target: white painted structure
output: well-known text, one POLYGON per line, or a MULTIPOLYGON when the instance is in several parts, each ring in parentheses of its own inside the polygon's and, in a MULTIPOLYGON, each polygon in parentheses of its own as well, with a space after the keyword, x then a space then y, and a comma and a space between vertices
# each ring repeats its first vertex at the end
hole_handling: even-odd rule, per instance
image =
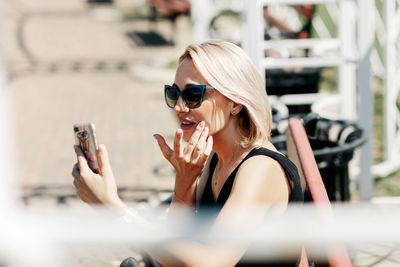
POLYGON ((319 0, 315 1, 311 0, 258 0, 249 2, 244 11, 243 28, 243 47, 249 54, 259 68, 260 73, 264 73, 265 69, 288 67, 329 67, 336 66, 339 70, 339 93, 343 102, 342 115, 352 119, 356 118, 356 92, 354 89, 356 86, 355 72, 356 68, 355 64, 356 60, 355 30, 355 20, 356 6, 353 1, 319 0), (268 41, 264 40, 264 19, 262 10, 264 6, 270 5, 307 4, 335 3, 339 2, 340 13, 339 21, 338 38, 308 39, 272 40, 268 41), (327 47, 336 49, 335 53, 325 53, 308 57, 296 57, 284 58, 264 57, 264 50, 276 47, 306 48, 327 47))
POLYGON ((373 167, 373 173, 382 177, 386 176, 395 170, 400 169, 400 111, 396 104, 396 100, 400 93, 400 0, 384 0, 384 17, 383 21, 378 15, 377 23, 380 27, 377 32, 386 33, 382 36, 378 35, 379 39, 383 46, 385 51, 384 56, 382 77, 384 80, 384 117, 384 127, 385 157, 385 161, 373 167))
MULTIPOLYGON (((373 10, 372 0, 363 0, 361 5, 352 0, 274 0, 258 0, 249 2, 245 11, 244 27, 251 30, 244 31, 249 35, 244 36, 243 45, 257 65, 261 73, 270 68, 295 67, 327 67, 336 66, 338 70, 338 89, 341 106, 341 118, 358 119, 361 126, 364 130, 367 137, 372 137, 373 128, 372 123, 372 116, 373 98, 371 89, 370 52, 373 45, 372 11, 373 10), (264 6, 277 4, 336 4, 338 8, 338 38, 313 39, 307 40, 290 40, 268 41, 264 40, 264 19, 262 11, 264 6), (265 49, 274 46, 287 46, 303 48, 313 48, 319 45, 323 46, 336 47, 335 53, 317 55, 299 58, 265 58, 264 53, 265 49), (359 16, 356 18, 357 8, 359 16), (356 75, 358 66, 358 80, 356 75), (357 79, 358 81, 358 95, 357 92, 357 79), (358 31, 358 38, 355 37, 358 31)), ((365 200, 372 198, 373 188, 373 182, 370 171, 372 164, 372 151, 371 138, 362 146, 361 161, 361 170, 359 182, 360 188, 360 199, 365 200)))
MULTIPOLYGON (((340 104, 340 117, 346 119, 357 119, 365 132, 366 136, 372 136, 373 98, 371 83, 371 77, 376 76, 384 79, 384 98, 385 156, 384 162, 373 166, 372 153, 372 144, 370 140, 363 146, 361 156, 360 190, 362 199, 369 199, 372 195, 372 181, 371 176, 383 177, 400 168, 400 114, 399 109, 396 105, 396 99, 399 94, 400 86, 400 0, 252 0, 245 3, 242 12, 242 45, 259 68, 261 74, 267 69, 298 66, 307 67, 327 67, 334 66, 338 67, 338 95, 323 99, 323 103, 335 102, 340 104), (333 37, 328 28, 319 14, 313 17, 313 27, 321 38, 317 39, 297 40, 264 40, 264 27, 263 6, 286 5, 293 4, 324 4, 331 19, 337 21, 337 37, 333 37), (316 51, 324 51, 319 48, 329 48, 334 54, 314 53, 308 58, 266 58, 263 51, 277 47, 298 48, 309 48, 316 51), (374 45, 374 37, 383 48, 385 58, 382 58, 374 45), (383 18, 375 6, 375 2, 384 4, 383 18)), ((208 6, 191 12, 204 14, 212 10, 217 11, 221 9, 213 9, 213 0, 208 0, 208 6)), ((198 20, 194 19, 194 34, 196 42, 207 39, 207 34, 197 36, 196 27, 198 20)), ((322 97, 310 95, 308 101, 313 101, 322 97)), ((299 101, 305 101, 304 96, 299 97, 299 101)), ((204 0, 192 0, 193 4, 204 0)), ((202 21, 206 25, 204 29, 208 29, 207 21, 202 21)))
MULTIPOLYGON (((371 84, 372 78, 370 59, 371 51, 373 48, 373 39, 374 35, 373 24, 373 20, 374 0, 358 0, 358 12, 359 16, 358 21, 358 47, 359 51, 358 78, 358 84, 359 102, 358 117, 359 123, 363 130, 367 138, 366 143, 361 148, 360 159, 361 157, 361 171, 359 179, 360 199, 363 200, 368 200, 372 198, 373 192, 373 178, 371 174, 371 167, 373 164, 372 140, 373 134, 373 96, 371 84)), ((356 101, 352 103, 355 105, 356 101)))
POLYGON ((192 22, 193 42, 200 42, 211 38, 209 29, 212 19, 218 15, 222 10, 232 10, 240 13, 243 8, 243 0, 191 0, 191 18, 192 22))

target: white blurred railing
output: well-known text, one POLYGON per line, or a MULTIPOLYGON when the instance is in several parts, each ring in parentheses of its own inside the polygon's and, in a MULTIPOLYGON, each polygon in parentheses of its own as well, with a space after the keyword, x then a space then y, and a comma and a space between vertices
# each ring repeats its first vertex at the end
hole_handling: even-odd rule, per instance
MULTIPOLYGON (((212 244, 227 245, 252 244, 253 251, 252 256, 264 259, 288 257, 299 251, 299 247, 304 246, 309 257, 326 257, 327 250, 330 246, 351 248, 357 265, 357 249, 367 246, 381 245, 381 265, 392 262, 393 258, 388 259, 388 255, 399 248, 400 232, 398 228, 400 221, 399 205, 390 204, 346 205, 333 206, 333 214, 328 206, 321 205, 305 204, 301 206, 290 206, 283 216, 279 217, 273 212, 257 227, 244 226, 243 230, 232 233, 227 229, 220 228, 219 231, 200 231, 199 224, 191 224, 185 212, 178 216, 166 226, 160 228, 156 231, 137 223, 125 223, 108 212, 100 210, 95 214, 86 214, 63 210, 48 212, 26 212, 22 215, 8 218, 0 223, 0 265, 8 267, 37 266, 43 267, 64 266, 90 266, 90 255, 87 251, 102 251, 105 247, 115 255, 119 255, 117 250, 124 247, 139 248, 164 248, 177 242, 199 243, 203 245, 212 244), (72 247, 79 251, 80 258, 87 256, 81 264, 72 265, 74 254, 66 252, 72 247)), ((245 211, 243 218, 251 217, 254 209, 245 211)), ((104 261, 102 266, 118 266, 104 261)), ((157 218, 148 217, 152 222, 158 222, 157 218)), ((207 216, 202 222, 208 225, 207 216)), ((380 258, 375 254, 372 259, 380 258)), ((193 256, 197 251, 192 251, 193 256)), ((211 261, 211 256, 207 255, 211 261)))

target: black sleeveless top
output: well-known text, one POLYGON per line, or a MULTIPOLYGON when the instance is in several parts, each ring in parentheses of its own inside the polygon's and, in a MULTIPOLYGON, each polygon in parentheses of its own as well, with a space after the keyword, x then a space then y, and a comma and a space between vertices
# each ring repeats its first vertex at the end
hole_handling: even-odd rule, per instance
MULTIPOLYGON (((287 179, 291 179, 289 184, 293 185, 290 192, 289 202, 304 202, 304 197, 300 182, 300 178, 296 167, 288 158, 281 154, 262 147, 260 148, 254 148, 239 164, 230 175, 223 186, 216 201, 214 199, 211 180, 216 166, 218 162, 218 157, 215 153, 211 160, 210 165, 210 172, 203 194, 200 200, 200 204, 197 211, 198 215, 202 215, 211 213, 216 216, 222 208, 230 195, 237 172, 242 164, 251 157, 259 155, 263 155, 274 159, 280 164, 285 172, 287 179)), ((241 261, 235 266, 296 266, 297 262, 283 262, 275 263, 270 262, 266 263, 255 262, 247 263, 241 261)))

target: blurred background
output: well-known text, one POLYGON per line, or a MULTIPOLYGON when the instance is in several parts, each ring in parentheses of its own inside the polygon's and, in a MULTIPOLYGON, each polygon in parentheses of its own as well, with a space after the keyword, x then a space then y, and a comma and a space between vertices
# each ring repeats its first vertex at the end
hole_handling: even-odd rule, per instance
MULTIPOLYGON (((152 135, 159 132, 171 141, 177 125, 172 112, 163 103, 163 84, 172 83, 178 58, 188 44, 211 38, 228 40, 244 47, 266 78, 266 90, 271 97, 274 110, 274 136, 283 135, 287 116, 304 116, 312 111, 329 120, 328 126, 310 126, 315 133, 325 127, 326 132, 317 135, 331 135, 332 146, 339 147, 339 133, 334 139, 329 131, 333 120, 341 120, 342 129, 351 124, 364 132, 349 139, 370 140, 372 164, 400 161, 398 151, 398 81, 394 85, 393 96, 397 111, 389 114, 385 108, 389 102, 385 82, 387 77, 387 28, 394 30, 394 51, 398 51, 398 27, 389 25, 383 0, 369 1, 374 3, 367 21, 371 20, 370 34, 373 40, 370 55, 370 85, 373 101, 364 105, 372 105, 373 119, 373 131, 369 133, 359 121, 362 101, 357 80, 360 31, 362 15, 356 1, 327 1, 321 4, 300 4, 290 0, 287 4, 257 4, 245 5, 240 0, 222 1, 91 0, 49 1, 6 0, 2 6, 2 51, 6 84, 11 96, 13 124, 15 131, 15 144, 16 180, 27 205, 42 200, 63 204, 76 201, 70 173, 74 161, 72 123, 90 121, 96 124, 98 141, 108 147, 113 168, 123 196, 128 201, 147 200, 150 195, 166 196, 173 186, 173 172, 162 156, 152 135), (396 141, 393 149, 385 144, 385 129, 392 129, 392 143, 396 141)), ((394 166, 387 171, 366 174, 374 178, 374 190, 366 193, 366 198, 377 196, 396 196, 400 194, 400 174, 394 166)), ((345 199, 359 199, 359 162, 356 148, 347 159, 321 159, 337 169, 338 165, 347 166, 349 161, 356 159, 355 168, 350 168, 347 186, 351 192, 345 199), (343 163, 332 164, 335 160, 343 163)), ((399 52, 392 64, 398 73, 399 52)), ((398 15, 398 3, 394 5, 398 15)), ((278 137, 276 144, 281 145, 278 137)))
MULTIPOLYGON (((72 125, 77 122, 91 121, 96 124, 98 141, 107 145, 117 182, 121 187, 121 194, 141 191, 140 195, 135 196, 135 200, 145 199, 164 190, 171 190, 174 176, 170 167, 163 158, 153 137, 153 133, 160 133, 170 140, 178 125, 171 110, 166 107, 163 98, 163 85, 173 82, 177 58, 191 40, 190 20, 187 15, 179 18, 174 26, 169 20, 150 21, 150 8, 145 1, 125 1, 103 2, 75 0, 69 1, 19 1, 4 1, 2 17, 3 32, 2 36, 4 61, 13 108, 11 112, 14 118, 15 138, 16 178, 23 197, 28 206, 41 202, 53 204, 72 204, 76 198, 72 183, 71 168, 76 160, 74 154, 72 125)), ((131 196, 123 196, 129 200, 131 196)))
POLYGON ((178 124, 172 111, 164 104, 163 85, 172 83, 179 56, 188 44, 212 38, 230 41, 242 46, 254 61, 266 83, 266 92, 270 95, 274 114, 273 141, 283 152, 285 148, 283 137, 288 116, 305 118, 307 132, 312 140, 321 173, 332 201, 355 201, 391 197, 391 201, 398 201, 400 194, 400 142, 399 131, 400 47, 399 0, 338 1, 301 1, 276 1, 208 0, 79 0, 59 1, 37 0, 5 0, 1 7, 1 47, 4 81, 11 121, 10 130, 13 137, 10 155, 15 171, 13 178, 17 185, 21 201, 28 209, 36 206, 61 207, 87 207, 76 198, 71 175, 72 167, 76 160, 73 150, 73 123, 89 121, 95 123, 98 141, 107 146, 121 197, 129 203, 155 206, 170 195, 173 187, 174 171, 163 158, 153 137, 155 133, 161 134, 171 143, 178 124))

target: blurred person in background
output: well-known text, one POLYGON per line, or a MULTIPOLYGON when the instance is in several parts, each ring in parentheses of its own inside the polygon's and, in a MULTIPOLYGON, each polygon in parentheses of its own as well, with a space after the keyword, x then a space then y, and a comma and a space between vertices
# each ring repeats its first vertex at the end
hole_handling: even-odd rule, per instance
MULTIPOLYGON (((311 33, 311 29, 312 19, 315 9, 314 5, 308 4, 304 5, 290 5, 291 9, 292 8, 302 17, 304 21, 301 29, 294 30, 292 26, 290 26, 288 22, 281 18, 279 18, 275 15, 269 10, 268 6, 263 6, 263 11, 264 17, 268 25, 267 29, 268 28, 272 28, 274 27, 278 29, 282 36, 286 38, 303 39, 310 38, 311 33)), ((267 40, 272 39, 270 35, 266 34, 265 39, 267 40)))
MULTIPOLYGON (((212 209, 214 215, 210 231, 230 230, 233 234, 243 232, 261 224, 264 217, 272 210, 281 216, 290 202, 303 202, 303 196, 297 170, 294 164, 283 155, 279 153, 270 141, 270 135, 272 115, 262 79, 250 59, 242 49, 231 43, 219 41, 210 41, 197 45, 189 45, 180 58, 174 84, 164 86, 165 99, 167 106, 173 109, 181 127, 176 130, 173 147, 169 146, 162 135, 154 134, 162 153, 176 171, 174 191, 167 215, 167 221, 174 221, 181 207, 186 207, 189 214, 195 219, 212 209)), ((165 254, 149 249, 149 254, 163 265, 208 266, 296 266, 296 261, 275 263, 255 262, 245 256, 249 245, 204 243, 185 240, 177 240, 162 246, 165 254)), ((127 207, 119 197, 105 146, 101 144, 97 152, 100 166, 100 174, 92 172, 80 148, 75 146, 78 161, 73 168, 74 184, 81 199, 91 205, 100 204, 132 217, 134 221, 143 223, 146 219, 127 207)))
POLYGON ((174 17, 180 14, 185 14, 189 12, 190 10, 190 1, 188 0, 147 0, 148 4, 159 12, 168 17, 174 17))

